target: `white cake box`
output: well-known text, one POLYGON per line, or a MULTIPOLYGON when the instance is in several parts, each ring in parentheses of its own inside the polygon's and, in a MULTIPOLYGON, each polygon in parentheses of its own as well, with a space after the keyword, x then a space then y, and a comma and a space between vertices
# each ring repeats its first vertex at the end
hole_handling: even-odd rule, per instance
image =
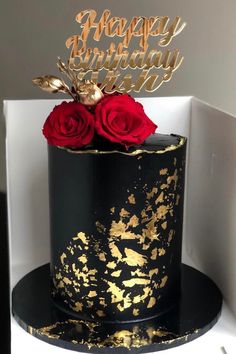
MULTIPOLYGON (((187 173, 186 181, 183 255, 183 262, 194 266, 212 278, 220 288, 229 309, 225 306, 220 320, 214 328, 202 337, 183 346, 167 350, 168 353, 222 353, 221 347, 225 346, 228 354, 233 353, 236 346, 236 320, 232 314, 236 314, 236 153, 236 118, 209 105, 193 97, 172 97, 156 98, 138 98, 144 106, 147 114, 158 126, 158 133, 174 133, 188 137, 187 173)), ((49 113, 60 100, 30 100, 26 101, 4 101, 4 110, 6 121, 6 133, 8 214, 10 250, 11 288, 24 274, 49 261, 49 222, 47 168, 47 144, 41 132, 42 126, 49 113)), ((41 354, 44 350, 49 354, 69 353, 68 351, 40 341, 22 330, 12 318, 12 354, 41 354)))

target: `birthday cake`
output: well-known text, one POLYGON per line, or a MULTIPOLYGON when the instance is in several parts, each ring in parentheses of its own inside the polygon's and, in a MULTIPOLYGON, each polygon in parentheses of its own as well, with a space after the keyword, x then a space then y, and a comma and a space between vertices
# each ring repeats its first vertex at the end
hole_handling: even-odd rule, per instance
POLYGON ((50 199, 52 248, 51 269, 53 284, 53 296, 56 305, 75 316, 82 319, 118 322, 146 319, 160 314, 168 310, 176 303, 180 290, 180 274, 185 161, 186 139, 178 136, 154 134, 141 145, 133 148, 131 152, 107 151, 75 151, 60 149, 54 146, 49 146, 50 199))
POLYGON ((76 318, 92 321, 115 322, 130 322, 152 318, 170 310, 176 303, 180 293, 180 275, 184 190, 186 139, 176 135, 156 134, 157 125, 147 116, 142 105, 129 95, 132 90, 138 92, 143 88, 152 92, 163 83, 170 80, 174 71, 180 66, 183 58, 179 56, 179 50, 162 52, 155 50, 148 51, 148 37, 162 36, 158 43, 164 47, 184 28, 185 24, 180 25, 180 18, 176 17, 171 25, 167 28, 168 18, 158 17, 147 19, 143 17, 134 17, 128 27, 124 18, 110 17, 110 11, 105 10, 97 23, 95 10, 87 10, 77 14, 76 21, 81 24, 82 34, 68 38, 66 46, 73 49, 67 65, 59 58, 57 64, 59 71, 70 79, 71 86, 59 77, 46 75, 33 80, 34 84, 47 91, 67 93, 74 100, 57 105, 49 115, 43 127, 43 133, 48 142, 51 243, 51 269, 52 299, 58 308, 76 318), (87 48, 86 41, 93 28, 95 32, 93 38, 97 42, 103 34, 109 37, 125 37, 119 44, 112 43, 106 53, 96 48, 87 48), (115 71, 119 68, 123 69, 131 68, 141 71, 135 83, 130 74, 125 74, 118 84, 116 80, 121 75, 115 71), (138 47, 130 56, 127 50, 132 38, 140 38, 138 47), (100 81, 99 72, 103 69, 107 71, 105 78, 100 81), (152 69, 165 71, 163 75, 152 73, 152 69), (92 74, 89 80, 86 74, 92 74))

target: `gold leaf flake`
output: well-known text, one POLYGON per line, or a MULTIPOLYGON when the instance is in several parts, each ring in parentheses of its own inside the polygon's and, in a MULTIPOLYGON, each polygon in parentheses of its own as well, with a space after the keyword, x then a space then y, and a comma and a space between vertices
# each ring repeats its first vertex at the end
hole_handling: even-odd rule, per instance
POLYGON ((156 298, 152 297, 151 297, 147 306, 147 308, 152 308, 156 303, 156 298))
POLYGON ((130 213, 123 208, 122 208, 119 214, 122 218, 129 217, 130 213))
POLYGON ((114 303, 123 301, 123 295, 125 290, 121 290, 116 284, 109 281, 106 281, 109 286, 107 290, 107 292, 112 294, 112 303, 114 303))
POLYGON ((132 195, 128 196, 128 200, 130 204, 136 204, 136 202, 134 194, 130 194, 132 195))
POLYGON ((75 307, 73 309, 77 312, 82 312, 83 306, 84 305, 80 302, 76 302, 75 305, 75 307))
POLYGON ((133 316, 138 316, 139 314, 139 309, 133 309, 133 316))
POLYGON ((169 207, 165 205, 162 205, 158 207, 157 210, 157 218, 160 219, 166 218, 165 217, 169 210, 169 207))
POLYGON ((106 266, 107 267, 111 269, 112 269, 116 268, 116 264, 113 260, 112 262, 108 262, 106 266))
POLYGON ((149 276, 151 279, 154 274, 158 274, 158 268, 156 268, 149 271, 149 276))
POLYGON ((167 184, 162 184, 160 187, 161 190, 168 188, 170 186, 167 184))
POLYGON ((95 291, 90 291, 88 295, 88 297, 92 298, 90 297, 96 297, 97 296, 97 292, 95 291))
POLYGON ((155 204, 162 203, 164 202, 164 192, 161 192, 161 193, 158 197, 155 202, 155 204))
POLYGON ((162 279, 160 286, 160 288, 166 287, 165 286, 168 279, 168 276, 164 276, 162 279))
POLYGON ((88 259, 87 261, 87 256, 84 254, 78 258, 79 261, 84 264, 87 263, 88 259))
POLYGON ((106 256, 105 252, 102 252, 98 254, 99 260, 103 261, 104 263, 106 260, 106 256))
POLYGON ((172 241, 174 233, 174 231, 172 228, 169 233, 168 242, 170 243, 172 241))
POLYGON ((98 221, 97 220, 95 224, 97 228, 98 233, 99 232, 100 233, 104 233, 106 229, 105 226, 98 221))
POLYGON ((115 210, 115 207, 111 207, 113 208, 110 208, 111 214, 114 214, 115 210))
POLYGON ((151 260, 156 260, 157 258, 157 248, 154 248, 151 252, 151 260))
POLYGON ((168 177, 167 179, 167 183, 170 184, 171 184, 172 181, 174 181, 175 185, 174 189, 176 189, 177 184, 178 180, 178 178, 177 169, 176 169, 173 175, 168 177))
POLYGON ((142 266, 147 263, 147 257, 143 255, 138 253, 138 252, 132 250, 132 249, 127 248, 126 247, 124 251, 127 257, 123 259, 124 262, 131 266, 142 266))
POLYGON ((152 192, 147 192, 146 195, 148 200, 149 200, 154 197, 154 195, 158 192, 158 188, 157 187, 153 187, 151 191, 152 192))
POLYGON ((66 257, 67 257, 65 253, 63 253, 60 258, 61 264, 64 265, 64 261, 66 257))
POLYGON ((86 245, 88 245, 88 241, 84 232, 79 232, 76 237, 73 238, 73 240, 79 240, 86 245))
POLYGON ((179 193, 176 197, 176 201, 175 205, 179 205, 180 197, 179 193))
POLYGON ((99 310, 96 311, 96 312, 99 317, 104 317, 107 315, 103 312, 105 311, 99 310))
POLYGON ((140 277, 144 277, 148 275, 144 273, 139 269, 134 270, 136 271, 131 271, 131 275, 134 276, 136 275, 140 277))
POLYGON ((139 224, 139 218, 135 215, 133 215, 130 219, 127 225, 127 227, 132 226, 130 227, 134 227, 133 228, 138 226, 139 224))
POLYGON ((68 285, 72 284, 71 280, 66 277, 65 278, 64 276, 63 281, 66 285, 68 285))
POLYGON ((112 221, 111 227, 109 233, 111 237, 119 237, 122 239, 134 239, 138 238, 138 235, 135 234, 130 231, 126 231, 128 226, 122 221, 121 220, 118 222, 112 221))
POLYGON ((161 226, 165 231, 167 227, 167 222, 165 222, 161 224, 161 226))
POLYGON ((168 170, 169 169, 165 168, 160 170, 160 175, 164 175, 167 174, 168 170))
POLYGON ((136 285, 146 285, 150 284, 150 280, 148 279, 137 278, 133 278, 133 279, 123 281, 122 283, 123 283, 125 287, 132 287, 136 285))
POLYGON ((111 273, 111 276, 115 277, 119 277, 122 271, 123 270, 118 270, 116 271, 111 273))
POLYGON ((161 256, 165 255, 166 252, 164 248, 159 248, 158 251, 158 255, 161 256))
POLYGON ((119 249, 115 244, 114 242, 110 242, 109 245, 109 247, 111 251, 112 256, 118 259, 119 260, 123 259, 122 258, 122 255, 120 251, 119 250, 119 249))

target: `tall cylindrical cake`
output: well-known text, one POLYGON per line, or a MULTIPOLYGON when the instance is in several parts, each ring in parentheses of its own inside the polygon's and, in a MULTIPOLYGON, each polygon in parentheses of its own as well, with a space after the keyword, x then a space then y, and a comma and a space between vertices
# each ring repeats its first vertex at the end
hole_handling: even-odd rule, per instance
POLYGON ((175 303, 180 291, 180 274, 185 168, 186 139, 175 135, 166 135, 154 134, 141 145, 133 147, 130 152, 85 150, 75 151, 49 146, 50 215, 51 227, 51 271, 54 302, 63 310, 79 318, 95 321, 125 322, 141 320, 156 316, 170 309, 175 303))

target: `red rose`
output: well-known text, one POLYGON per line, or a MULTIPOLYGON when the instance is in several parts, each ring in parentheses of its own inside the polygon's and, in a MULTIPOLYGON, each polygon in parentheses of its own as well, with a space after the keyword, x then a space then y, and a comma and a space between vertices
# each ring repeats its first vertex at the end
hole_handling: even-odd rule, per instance
POLYGON ((157 127, 147 116, 144 111, 143 106, 128 95, 126 93, 125 95, 109 96, 104 97, 97 105, 95 111, 95 128, 98 134, 112 142, 119 143, 128 146, 135 144, 141 144, 150 134, 154 133, 157 127))
POLYGON ((49 144, 53 145, 62 146, 73 148, 79 148, 86 145, 90 143, 93 138, 94 134, 94 116, 88 111, 84 105, 78 102, 62 102, 61 104, 55 107, 48 117, 43 127, 43 133, 47 140, 49 144))

